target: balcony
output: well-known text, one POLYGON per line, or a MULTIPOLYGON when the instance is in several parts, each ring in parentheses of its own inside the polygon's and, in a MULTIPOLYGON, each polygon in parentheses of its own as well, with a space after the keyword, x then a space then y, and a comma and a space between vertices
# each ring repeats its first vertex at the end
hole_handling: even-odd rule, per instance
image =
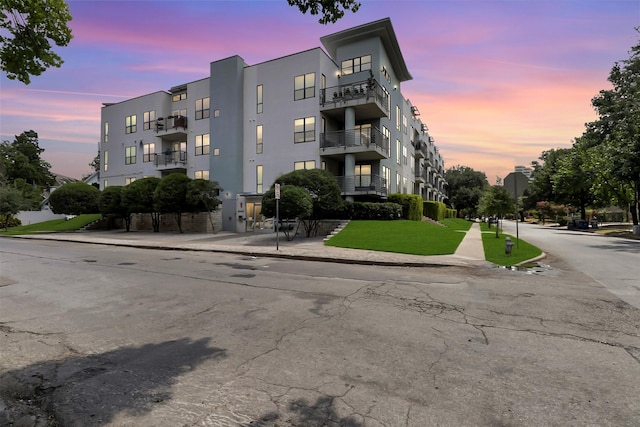
POLYGON ((155 160, 155 165, 157 169, 166 172, 185 172, 187 165, 187 151, 169 151, 161 154, 154 154, 155 160))
POLYGON ((425 183, 427 180, 427 171, 425 167, 420 166, 419 168, 416 168, 415 173, 415 182, 418 183, 425 183))
POLYGON ((320 141, 321 155, 329 157, 342 157, 346 154, 351 154, 355 155, 356 160, 376 160, 389 158, 389 141, 377 128, 371 128, 366 130, 345 130, 320 134, 320 141))
POLYGON ((366 80, 348 84, 321 89, 320 94, 320 110, 328 116, 338 118, 344 118, 344 108, 349 107, 356 108, 356 115, 359 121, 367 121, 389 116, 388 103, 389 96, 380 86, 374 78, 366 80))
POLYGON ((412 144, 415 150, 415 156, 417 159, 421 158, 425 158, 427 155, 428 148, 426 143, 424 141, 420 140, 413 140, 412 144))
POLYGON ((187 118, 184 116, 169 116, 165 118, 159 117, 156 121, 155 129, 158 137, 165 141, 185 141, 187 137, 187 118))
POLYGON ((337 176, 336 179, 341 189, 343 196, 351 196, 372 195, 382 197, 387 197, 387 192, 386 183, 384 178, 377 175, 354 175, 352 176, 337 176))

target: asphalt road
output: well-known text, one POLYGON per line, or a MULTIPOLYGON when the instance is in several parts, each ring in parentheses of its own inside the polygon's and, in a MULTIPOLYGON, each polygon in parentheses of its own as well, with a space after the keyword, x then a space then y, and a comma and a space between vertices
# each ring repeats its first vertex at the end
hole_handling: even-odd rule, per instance
POLYGON ((551 254, 551 269, 538 273, 489 268, 436 267, 426 268, 360 266, 205 253, 134 249, 59 242, 0 239, 0 424, 83 426, 433 426, 640 425, 640 311, 617 298, 598 283, 551 254))
MULTIPOLYGON (((569 230, 565 227, 553 227, 519 223, 517 232, 519 237, 537 246, 547 253, 559 258, 575 269, 584 273, 605 287, 616 296, 635 307, 640 309, 640 240, 624 239, 604 236, 584 231, 569 230)), ((506 221, 502 224, 505 232, 516 236, 516 224, 512 221, 506 221)))

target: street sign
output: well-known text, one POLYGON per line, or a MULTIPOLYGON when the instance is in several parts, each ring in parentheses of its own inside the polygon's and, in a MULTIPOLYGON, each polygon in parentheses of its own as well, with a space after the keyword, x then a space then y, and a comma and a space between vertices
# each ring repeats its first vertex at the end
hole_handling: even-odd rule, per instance
POLYGON ((275 198, 276 200, 280 199, 280 184, 276 183, 275 186, 275 198))

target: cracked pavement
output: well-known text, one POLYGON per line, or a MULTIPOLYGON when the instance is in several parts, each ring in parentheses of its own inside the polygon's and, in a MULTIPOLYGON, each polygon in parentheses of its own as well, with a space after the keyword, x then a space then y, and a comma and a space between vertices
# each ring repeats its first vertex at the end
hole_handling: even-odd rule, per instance
POLYGON ((421 268, 339 265, 227 254, 210 254, 102 247, 58 242, 39 243, 12 241, 2 245, 2 279, 0 289, 0 425, 119 426, 338 426, 613 425, 640 425, 640 312, 579 272, 571 271, 557 259, 546 260, 553 268, 547 275, 487 268, 421 268))

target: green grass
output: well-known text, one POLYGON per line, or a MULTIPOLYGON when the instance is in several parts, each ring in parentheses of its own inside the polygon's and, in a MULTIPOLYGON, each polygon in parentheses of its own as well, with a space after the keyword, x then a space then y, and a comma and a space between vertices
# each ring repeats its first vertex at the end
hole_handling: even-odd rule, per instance
POLYGON ((420 255, 438 255, 453 254, 466 234, 458 230, 465 230, 471 227, 471 222, 455 219, 442 221, 448 226, 444 227, 427 222, 402 220, 394 221, 352 221, 339 233, 326 242, 328 246, 420 255))
POLYGON ((72 231, 77 230, 90 223, 101 218, 101 214, 89 214, 85 215, 79 215, 69 220, 61 219, 52 220, 33 224, 14 227, 9 228, 8 231, 1 230, 0 235, 13 235, 36 234, 50 232, 55 232, 72 231))
POLYGON ((514 236, 500 232, 497 239, 495 235, 495 224, 489 229, 487 223, 481 223, 482 239, 486 260, 495 264, 503 266, 512 266, 536 257, 542 254, 541 250, 521 239, 516 242, 516 238, 514 236), (513 243, 512 252, 510 255, 505 254, 505 237, 510 237, 513 243))

